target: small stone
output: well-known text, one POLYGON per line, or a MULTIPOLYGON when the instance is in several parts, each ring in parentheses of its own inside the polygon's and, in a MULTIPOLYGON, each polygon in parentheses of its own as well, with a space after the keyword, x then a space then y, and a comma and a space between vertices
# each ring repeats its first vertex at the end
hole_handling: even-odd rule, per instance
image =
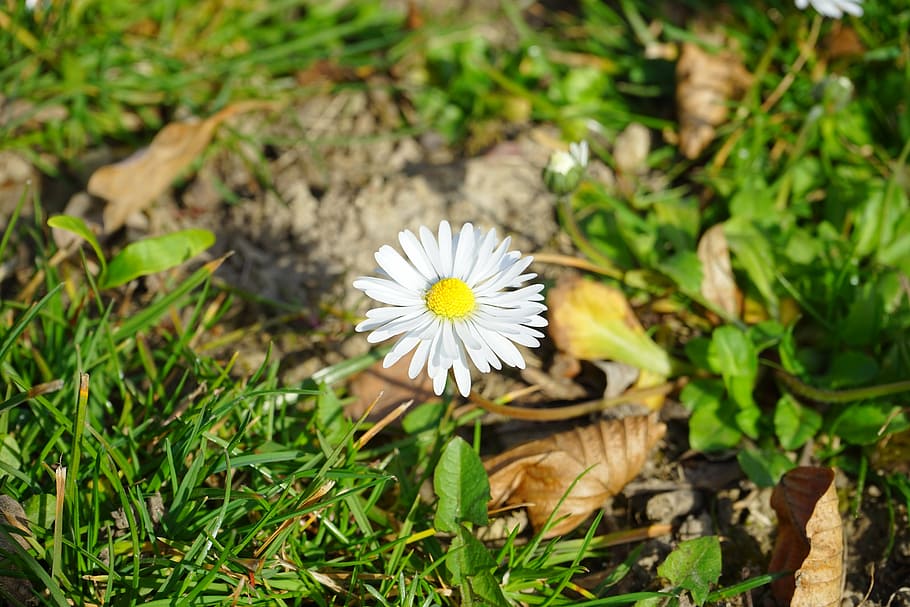
POLYGON ((626 127, 615 140, 613 153, 617 168, 620 172, 630 174, 640 173, 646 168, 645 164, 650 150, 650 132, 646 126, 633 122, 626 127))
POLYGON ((657 494, 649 499, 645 508, 647 518, 652 521, 669 523, 678 518, 689 514, 694 511, 701 508, 703 500, 700 492, 687 489, 674 491, 657 494))

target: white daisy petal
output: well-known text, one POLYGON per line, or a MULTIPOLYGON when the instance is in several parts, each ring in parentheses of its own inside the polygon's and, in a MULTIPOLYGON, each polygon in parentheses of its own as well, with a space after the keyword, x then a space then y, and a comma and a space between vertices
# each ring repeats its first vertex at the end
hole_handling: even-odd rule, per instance
POLYGON ((368 341, 372 343, 379 343, 397 335, 406 332, 412 335, 417 339, 421 339, 421 334, 433 323, 433 316, 424 312, 419 315, 410 315, 391 321, 380 327, 375 329, 368 337, 368 341))
POLYGON ((394 305, 407 306, 419 304, 422 298, 416 293, 404 288, 396 282, 387 279, 367 277, 354 280, 354 287, 363 291, 370 297, 386 304, 394 305))
POLYGON ((419 340, 408 335, 406 335, 400 339, 389 353, 388 352, 383 361, 383 367, 388 368, 393 365, 416 346, 418 345, 419 340))
POLYGON ((428 228, 422 226, 419 230, 421 244, 434 270, 437 277, 444 277, 448 275, 443 271, 443 266, 441 261, 439 247, 435 237, 428 228))
POLYGON ((453 255, 453 242, 451 228, 447 221, 441 221, 438 231, 438 239, 439 253, 441 265, 441 275, 449 277, 454 276, 452 271, 453 255))
POLYGON ((513 343, 497 332, 484 329, 482 329, 482 334, 493 351, 503 362, 513 367, 524 368, 525 364, 522 356, 513 343))
POLYGON ((409 364, 408 375, 411 379, 415 379, 426 364, 430 348, 430 342, 426 340, 421 340, 417 347, 409 364))
POLYGON ((459 347, 457 359, 453 363, 452 367, 458 389, 461 395, 465 397, 469 397, 471 382, 470 371, 467 365, 467 361, 464 353, 459 347))
POLYGON ((435 395, 441 395, 443 391, 446 382, 447 376, 447 370, 444 371, 434 376, 431 376, 433 380, 433 385, 435 395))
POLYGON ((479 259, 477 264, 466 282, 469 284, 479 286, 496 274, 506 254, 511 239, 508 236, 496 249, 492 251, 486 259, 479 259))
POLYGON ((474 237, 476 233, 471 223, 467 223, 462 228, 456 239, 455 246, 455 253, 453 263, 453 275, 465 282, 474 264, 476 247, 474 237))
POLYGON ((841 18, 846 13, 855 16, 862 16, 863 10, 861 5, 863 0, 795 0, 795 4, 798 9, 803 10, 810 5, 819 13, 824 16, 834 18, 841 18))
POLYGON ((408 258, 417 270, 429 281, 435 281, 439 276, 433 266, 424 248, 413 232, 406 230, 399 233, 399 241, 408 258))
POLYGON ((428 285, 428 279, 415 269, 415 267, 404 259, 395 249, 388 245, 383 245, 374 256, 378 264, 389 276, 393 280, 407 289, 417 291, 426 289, 428 285))
POLYGON ((525 362, 516 344, 534 348, 545 335, 536 329, 547 325, 541 284, 526 284, 537 276, 526 271, 532 260, 509 248, 511 241, 508 237, 499 242, 495 230, 483 231, 468 223, 454 234, 448 222, 441 221, 436 234, 422 226, 417 235, 405 229, 398 236, 404 255, 386 244, 375 255, 381 277, 361 277, 354 281, 354 286, 388 307, 373 308, 354 329, 369 332, 367 340, 374 344, 397 336, 397 340, 384 359, 385 367, 394 364, 411 352, 408 375, 415 379, 423 369, 432 380, 435 394, 441 394, 451 373, 459 393, 467 397, 471 387, 471 364, 484 374, 507 365, 524 369, 525 362))

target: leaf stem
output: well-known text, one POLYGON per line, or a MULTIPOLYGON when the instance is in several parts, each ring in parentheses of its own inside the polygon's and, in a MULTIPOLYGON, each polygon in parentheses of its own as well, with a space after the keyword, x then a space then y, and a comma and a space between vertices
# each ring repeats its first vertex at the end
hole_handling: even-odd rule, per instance
POLYGON ((787 389, 795 395, 804 397, 814 401, 825 403, 846 403, 892 395, 910 391, 910 380, 872 386, 839 390, 822 389, 810 386, 791 374, 779 369, 775 371, 775 375, 787 389))

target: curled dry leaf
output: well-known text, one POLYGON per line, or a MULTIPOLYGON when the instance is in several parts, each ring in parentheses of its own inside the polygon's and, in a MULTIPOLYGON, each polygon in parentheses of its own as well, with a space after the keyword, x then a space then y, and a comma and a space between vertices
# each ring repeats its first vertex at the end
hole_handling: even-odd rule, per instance
POLYGON ((216 128, 225 120, 234 115, 258 109, 273 107, 273 103, 258 101, 233 103, 207 119, 171 123, 164 127, 146 148, 141 149, 122 161, 101 167, 92 174, 87 187, 89 193, 108 200, 103 215, 104 228, 108 234, 121 227, 130 215, 144 209, 159 195, 166 190, 171 183, 208 145, 216 128))
POLYGON ((694 43, 684 43, 676 69, 677 88, 676 93, 679 122, 679 148, 687 158, 693 159, 699 156, 715 136, 715 128, 725 122, 728 114, 728 102, 742 95, 752 82, 752 75, 745 69, 737 56, 728 51, 710 55, 694 43))
POLYGON ((539 530, 552 514, 555 524, 545 533, 548 538, 570 532, 608 499, 622 490, 626 483, 636 476, 643 466, 650 450, 666 432, 666 426, 653 415, 607 420, 520 445, 485 461, 491 488, 490 508, 526 504, 531 524, 539 530))
POLYGON ((702 266, 702 280, 700 290, 703 297, 731 317, 737 317, 742 297, 735 282, 728 245, 723 228, 723 224, 716 224, 704 232, 697 246, 697 254, 702 266))
POLYGON ((771 505, 777 513, 779 521, 778 535, 769 565, 769 572, 793 571, 792 574, 777 580, 772 584, 773 593, 780 603, 796 607, 820 607, 840 604, 844 580, 844 541, 842 521, 838 509, 838 502, 834 484, 834 471, 828 467, 797 467, 784 475, 772 494, 771 505))

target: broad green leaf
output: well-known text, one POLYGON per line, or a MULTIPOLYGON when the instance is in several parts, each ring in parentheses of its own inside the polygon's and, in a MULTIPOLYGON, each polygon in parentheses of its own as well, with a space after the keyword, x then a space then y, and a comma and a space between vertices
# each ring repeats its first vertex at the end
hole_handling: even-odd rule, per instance
POLYGON ((687 590, 691 593, 694 603, 699 606, 705 603, 712 585, 716 584, 719 579, 722 568, 722 560, 720 542, 716 536, 706 536, 681 542, 675 550, 667 556, 666 560, 658 567, 658 574, 667 579, 672 584, 687 590))
POLYGON ((775 206, 774 193, 767 183, 764 177, 759 173, 753 172, 743 176, 742 183, 730 200, 729 205, 731 215, 738 220, 747 221, 768 221, 777 212, 775 206))
POLYGON ((716 400, 705 399, 694 411, 689 421, 689 442, 692 449, 703 452, 718 451, 737 447, 742 436, 735 418, 736 406, 726 399, 716 400))
POLYGON ((747 335, 754 346, 757 353, 778 344, 787 330, 782 324, 775 320, 765 320, 749 327, 747 331, 747 335))
POLYGON ((702 265, 695 251, 684 251, 674 255, 663 261, 658 265, 658 269, 673 280, 684 293, 698 297, 700 294, 700 290, 703 278, 702 265))
POLYGON ((724 232, 727 238, 728 245, 736 261, 745 271, 756 288, 765 300, 773 317, 777 317, 779 304, 778 298, 773 288, 775 277, 774 273, 777 265, 771 244, 764 235, 750 222, 733 217, 724 224, 724 232))
POLYGON ((892 183, 886 183, 881 180, 875 180, 874 186, 860 206, 855 221, 855 229, 853 237, 856 254, 862 256, 874 254, 879 250, 892 243, 896 236, 895 229, 901 222, 906 213, 908 205, 908 199, 902 188, 892 183))
POLYGON ((826 377, 828 385, 834 389, 862 385, 874 379, 879 374, 879 366, 875 359, 861 352, 853 350, 837 353, 832 361, 826 377))
POLYGON ((724 396, 724 386, 718 379, 696 378, 685 385, 680 394, 680 401, 689 411, 693 412, 702 407, 706 407, 715 406, 724 396))
POLYGON ((452 575, 452 582, 460 585, 470 577, 492 569, 496 567, 496 563, 486 546, 482 543, 468 530, 463 525, 458 525, 455 535, 452 539, 446 559, 446 567, 452 575))
POLYGON ((778 353, 784 370, 796 376, 803 376, 807 371, 806 364, 797 348, 796 341, 793 335, 795 325, 791 325, 783 335, 778 346, 778 353))
POLYGON ((116 287, 136 278, 170 269, 190 259, 211 246, 215 241, 215 235, 208 230, 198 229, 189 229, 158 237, 148 238, 128 245, 112 259, 102 280, 100 287, 104 289, 116 287))
POLYGON ((838 323, 839 336, 848 345, 856 347, 877 343, 885 321, 879 297, 874 284, 864 284, 855 294, 850 302, 846 317, 838 323))
POLYGON ((789 450, 799 449, 820 430, 822 423, 822 416, 815 410, 802 405, 788 394, 784 394, 777 402, 774 415, 774 422, 775 432, 783 448, 789 450))
POLYGON ((910 428, 910 422, 906 413, 902 412, 901 407, 890 402, 866 401, 845 405, 832 421, 830 431, 850 443, 862 445, 873 444, 885 436, 897 432, 910 428))
POLYGON ((56 514, 55 495, 48 493, 37 493, 25 500, 23 504, 28 520, 42 528, 49 529, 53 524, 56 514))
POLYGON ((708 353, 710 345, 710 339, 703 337, 696 337, 685 343, 684 350, 691 363, 700 369, 711 370, 711 367, 708 361, 708 353))
POLYGON ((737 454, 737 459, 742 469, 753 482, 760 487, 772 487, 778 483, 783 474, 795 467, 794 463, 789 460, 785 455, 776 451, 749 449, 744 449, 737 454))
POLYGON ((476 605, 487 607, 510 607, 510 603, 506 599, 502 591, 501 586, 494 576, 491 571, 485 571, 468 579, 466 585, 468 590, 472 593, 476 605))
MULTIPOLYGON (((756 439, 761 435, 760 423, 762 420, 762 411, 758 406, 751 398, 751 393, 749 393, 747 398, 751 401, 745 404, 736 403, 738 408, 734 415, 737 426, 742 432, 751 438, 756 439)), ((743 379, 733 377, 734 381, 743 379)))
POLYGON ((756 376, 758 363, 756 350, 752 342, 742 330, 730 325, 724 325, 716 329, 712 335, 708 351, 708 361, 713 371, 725 376, 752 377, 756 376))
POLYGON ((73 216, 63 215, 56 215, 48 219, 47 223, 50 227, 67 231, 76 235, 88 242, 93 249, 101 265, 102 275, 105 273, 107 263, 99 243, 94 233, 81 218, 73 216))
MULTIPOLYGON (((752 394, 757 373, 758 357, 754 344, 743 331, 731 325, 724 325, 714 330, 708 350, 708 363, 715 372, 721 374, 730 397, 743 411, 748 411, 756 407, 752 394)), ((744 425, 743 429, 754 438, 755 434, 750 425, 744 425)))
POLYGON ((436 528, 442 531, 455 532, 460 523, 472 523, 478 525, 487 524, 487 503, 490 498, 490 490, 488 478, 480 458, 467 442, 459 437, 453 437, 443 450, 434 472, 434 490, 439 499, 434 523, 436 528))

